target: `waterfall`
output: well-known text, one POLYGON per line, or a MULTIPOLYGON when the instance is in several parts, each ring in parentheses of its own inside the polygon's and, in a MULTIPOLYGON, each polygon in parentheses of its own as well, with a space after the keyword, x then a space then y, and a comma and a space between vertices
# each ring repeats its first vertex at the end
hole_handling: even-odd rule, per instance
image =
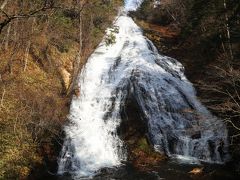
MULTIPOLYGON (((184 75, 184 69, 182 65, 174 59, 159 54, 156 48, 151 41, 144 37, 142 31, 126 13, 122 13, 116 20, 114 25, 119 27, 119 32, 115 34, 116 38, 116 43, 108 45, 103 41, 88 60, 78 79, 80 93, 79 97, 74 96, 71 104, 69 118, 70 124, 65 127, 66 136, 59 161, 58 174, 70 173, 75 178, 94 175, 99 169, 106 167, 119 166, 122 161, 126 159, 126 153, 124 149, 124 145, 117 133, 119 127, 121 122, 121 112, 124 107, 127 96, 131 93, 141 110, 147 125, 149 135, 151 142, 154 146, 155 150, 166 154, 171 157, 176 157, 184 159, 188 158, 206 162, 219 163, 224 162, 227 157, 227 131, 223 122, 215 117, 198 101, 194 88, 184 75)), ((126 11, 136 9, 139 4, 133 3, 142 1, 126 1, 126 11)))
POLYGON ((125 0, 125 10, 128 11, 134 11, 141 5, 144 0, 125 0))

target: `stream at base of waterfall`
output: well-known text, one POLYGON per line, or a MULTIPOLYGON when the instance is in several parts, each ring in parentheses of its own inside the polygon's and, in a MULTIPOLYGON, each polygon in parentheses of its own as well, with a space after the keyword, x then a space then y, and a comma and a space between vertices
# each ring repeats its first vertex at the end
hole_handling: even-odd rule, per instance
MULTIPOLYGON (((175 59, 161 55, 151 41, 144 37, 142 31, 127 14, 128 11, 134 10, 141 4, 141 0, 127 0, 125 3, 125 8, 116 19, 114 23, 114 35, 116 39, 115 43, 107 45, 104 39, 89 59, 78 78, 78 84, 80 93, 79 97, 74 96, 71 103, 69 118, 69 124, 65 126, 64 130, 66 135, 59 161, 58 174, 61 175, 67 174, 73 179, 85 178, 93 177, 103 171, 107 174, 112 171, 117 172, 123 168, 126 173, 132 166, 123 165, 127 158, 127 152, 123 142, 119 136, 118 131, 122 120, 121 113, 124 109, 126 99, 129 94, 133 97, 142 113, 142 118, 147 127, 149 139, 155 150, 166 155, 175 160, 173 164, 178 162, 186 167, 196 164, 201 165, 201 163, 222 164, 229 159, 228 150, 227 130, 224 123, 212 115, 198 100, 194 89, 191 83, 185 78, 183 66, 175 59)), ((107 34, 113 33, 112 28, 109 28, 107 34)), ((154 173, 148 176, 158 176, 158 174, 154 173)), ((167 167, 169 163, 162 165, 167 167)), ((136 173, 143 177, 140 173, 136 173)))

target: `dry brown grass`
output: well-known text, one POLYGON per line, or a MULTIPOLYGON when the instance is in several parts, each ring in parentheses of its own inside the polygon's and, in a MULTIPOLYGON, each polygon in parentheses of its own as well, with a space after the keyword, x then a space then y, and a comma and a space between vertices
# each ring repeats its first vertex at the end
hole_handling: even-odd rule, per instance
MULTIPOLYGON (((46 16, 42 16, 36 17, 35 21, 31 18, 14 20, 11 24, 9 35, 7 31, 9 26, 4 28, 0 36, 0 128, 1 132, 0 141, 0 179, 25 179, 36 168, 42 167, 51 161, 56 161, 63 137, 62 127, 67 121, 70 97, 66 95, 67 88, 65 80, 64 74, 70 75, 69 83, 74 80, 73 69, 79 47, 79 25, 77 7, 71 7, 71 2, 65 2, 67 10, 61 9, 52 12, 49 15, 46 11, 46 16), (26 51, 29 43, 31 44, 29 51, 26 51), (27 62, 25 57, 28 57, 27 62)), ((84 18, 83 37, 83 43, 81 61, 78 72, 85 63, 88 57, 92 52, 101 40, 106 28, 110 25, 116 14, 121 1, 115 0, 108 5, 97 2, 95 6, 86 8, 83 13, 84 18)), ((17 12, 22 10, 15 4, 17 3, 7 4, 6 10, 13 9, 17 12)), ((31 6, 30 2, 27 6, 31 6)))
POLYGON ((144 21, 137 21, 138 24, 146 30, 150 30, 160 34, 159 35, 158 38, 175 38, 179 33, 179 31, 175 30, 170 26, 163 26, 151 23, 144 21))
MULTIPOLYGON (((33 165, 42 162, 42 157, 37 152, 37 150, 43 141, 50 143, 52 138, 57 138, 61 125, 65 122, 66 116, 68 110, 66 105, 67 99, 61 96, 61 85, 58 75, 53 73, 49 74, 47 73, 38 66, 32 58, 29 62, 28 68, 24 73, 22 70, 22 62, 19 60, 21 53, 19 53, 14 60, 12 74, 6 73, 2 74, 1 79, 0 93, 1 101, 0 114, 1 134, 0 141, 1 147, 0 152, 1 156, 0 165, 0 177, 7 179, 17 177, 23 177, 28 175, 32 169, 33 165)), ((1 55, 1 71, 6 65, 6 61, 3 60, 10 58, 5 54, 11 54, 11 52, 1 55)))

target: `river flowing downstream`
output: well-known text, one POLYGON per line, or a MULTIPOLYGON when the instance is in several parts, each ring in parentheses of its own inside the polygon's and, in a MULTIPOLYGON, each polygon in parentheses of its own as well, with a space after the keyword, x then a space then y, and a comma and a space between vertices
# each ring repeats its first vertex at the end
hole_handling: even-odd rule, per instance
POLYGON ((188 163, 194 163, 198 164, 202 162, 215 163, 222 164, 228 159, 228 152, 227 131, 224 123, 213 116, 208 111, 197 99, 192 84, 188 81, 184 75, 184 68, 179 62, 172 58, 161 55, 154 46, 151 41, 144 37, 142 31, 127 14, 127 11, 134 10, 140 5, 141 1, 128 0, 125 4, 125 10, 119 15, 114 23, 114 27, 118 27, 115 33, 116 38, 116 42, 107 46, 104 40, 90 57, 87 63, 79 76, 78 84, 80 89, 80 97, 74 96, 72 100, 69 118, 70 124, 65 127, 66 137, 59 161, 58 174, 69 173, 75 179, 94 176, 98 170, 103 168, 121 166, 122 162, 126 161, 127 153, 124 147, 124 143, 119 136, 118 129, 121 123, 121 113, 124 108, 127 96, 130 94, 134 97, 146 123, 150 140, 155 150, 188 163))

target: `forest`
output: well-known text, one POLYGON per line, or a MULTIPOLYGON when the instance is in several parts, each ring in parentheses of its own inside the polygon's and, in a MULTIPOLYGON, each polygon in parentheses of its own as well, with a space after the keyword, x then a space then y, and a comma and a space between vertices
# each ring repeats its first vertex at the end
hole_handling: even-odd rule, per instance
POLYGON ((105 33, 105 29, 110 26, 113 20, 118 13, 118 9, 122 2, 117 0, 112 1, 106 0, 83 1, 77 0, 70 1, 66 0, 57 1, 53 0, 0 0, 0 8, 0 91, 1 95, 0 112, 0 126, 1 132, 0 141, 1 147, 0 152, 1 156, 0 163, 0 179, 12 179, 19 178, 25 179, 31 172, 34 168, 43 169, 51 169, 51 164, 56 163, 56 158, 62 139, 62 125, 66 122, 66 118, 68 111, 70 97, 74 90, 74 78, 76 78, 80 68, 85 62, 87 58, 99 43, 105 33))
MULTIPOLYGON (((72 98, 81 96, 80 87, 76 82, 79 74, 91 55, 105 36, 106 44, 110 46, 117 42, 114 33, 118 33, 119 29, 113 24, 124 4, 124 0, 0 0, 0 129, 1 133, 0 140, 0 179, 42 179, 47 174, 56 173, 59 154, 65 138, 64 125, 69 123, 68 116, 72 98), (109 35, 105 35, 107 27, 113 29, 109 35)), ((192 82, 197 92, 197 96, 213 115, 223 120, 227 127, 229 138, 229 151, 232 157, 231 166, 236 174, 240 174, 240 0, 144 0, 138 10, 128 13, 142 30, 144 35, 151 40, 161 54, 176 58, 185 68, 186 77, 192 82)), ((154 152, 151 144, 145 136, 145 125, 131 120, 125 124, 127 135, 134 134, 127 143, 130 148, 130 159, 135 163, 134 167, 144 171, 149 170, 152 166, 165 158, 154 152)), ((130 106, 126 113, 132 113, 131 117, 139 118, 138 109, 130 102, 125 106, 130 106)))

